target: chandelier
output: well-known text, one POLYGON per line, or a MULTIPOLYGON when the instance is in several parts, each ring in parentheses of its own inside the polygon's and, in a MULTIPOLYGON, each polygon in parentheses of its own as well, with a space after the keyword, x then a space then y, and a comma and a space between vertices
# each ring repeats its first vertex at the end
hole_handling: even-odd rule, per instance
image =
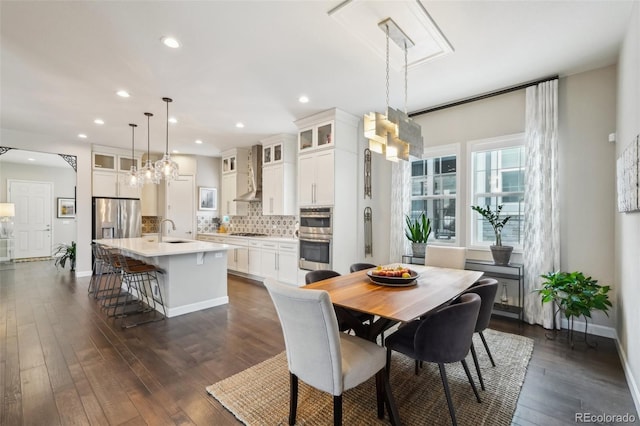
POLYGON ((172 102, 172 98, 165 97, 161 99, 166 103, 167 118, 166 116, 166 146, 165 153, 162 159, 157 161, 155 164, 155 170, 159 173, 161 178, 163 178, 168 181, 176 179, 178 176, 179 169, 177 163, 171 159, 169 152, 168 135, 169 121, 169 103, 172 102))
POLYGON ((394 161, 402 160, 409 161, 409 155, 419 157, 423 154, 423 141, 420 125, 416 124, 407 114, 408 80, 407 54, 408 48, 415 45, 391 18, 386 18, 377 25, 386 33, 386 114, 375 112, 371 112, 364 115, 364 135, 369 141, 369 148, 374 152, 384 154, 387 160, 394 161), (389 107, 389 42, 390 38, 404 50, 405 69, 405 99, 404 112, 389 107))
POLYGON ((141 186, 141 181, 137 172, 135 163, 134 140, 135 138, 134 133, 137 126, 136 124, 130 123, 129 125, 132 130, 132 152, 131 159, 132 163, 129 171, 126 176, 126 181, 128 186, 133 187, 137 187, 141 186))
POLYGON ((138 177, 141 185, 148 184, 158 184, 160 181, 160 177, 150 159, 150 128, 149 124, 150 118, 154 115, 148 111, 143 114, 147 117, 147 134, 148 138, 147 149, 147 157, 145 166, 138 172, 138 177))

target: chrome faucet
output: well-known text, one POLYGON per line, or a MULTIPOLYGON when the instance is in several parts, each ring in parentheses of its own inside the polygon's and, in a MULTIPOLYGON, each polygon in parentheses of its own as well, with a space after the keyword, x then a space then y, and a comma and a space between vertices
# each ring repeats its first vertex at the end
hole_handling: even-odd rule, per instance
POLYGON ((160 221, 159 227, 159 231, 158 242, 161 243, 162 241, 163 232, 163 228, 162 226, 164 222, 170 222, 172 226, 172 230, 174 230, 175 232, 176 228, 175 223, 170 219, 164 219, 160 221))

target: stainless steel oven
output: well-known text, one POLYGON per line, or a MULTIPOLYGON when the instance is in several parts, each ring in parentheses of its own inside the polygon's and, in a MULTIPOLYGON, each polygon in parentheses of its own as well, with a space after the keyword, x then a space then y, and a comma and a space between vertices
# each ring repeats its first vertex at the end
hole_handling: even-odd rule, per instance
POLYGON ((319 208, 300 208, 300 219, 299 230, 300 234, 317 235, 332 235, 332 208, 328 207, 323 207, 319 208))
POLYGON ((309 270, 314 270, 331 269, 332 265, 332 235, 316 235, 300 234, 299 241, 299 265, 300 269, 309 270))
POLYGON ((331 269, 332 265, 332 209, 328 207, 320 208, 301 208, 300 213, 299 240, 299 269, 312 270, 331 269))

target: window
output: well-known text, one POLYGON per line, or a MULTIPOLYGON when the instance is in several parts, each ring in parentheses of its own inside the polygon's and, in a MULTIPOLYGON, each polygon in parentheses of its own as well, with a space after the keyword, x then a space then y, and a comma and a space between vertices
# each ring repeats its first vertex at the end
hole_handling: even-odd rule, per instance
MULTIPOLYGON (((525 153, 522 134, 510 137, 498 138, 490 142, 470 144, 471 150, 471 205, 491 206, 492 210, 496 209, 498 205, 503 204, 502 214, 511 218, 502 231, 502 244, 522 248, 524 220, 525 153)), ((490 245, 495 243, 495 235, 491 226, 486 220, 474 212, 471 216, 471 245, 490 245)))
POLYGON ((431 220, 432 232, 430 240, 441 240, 449 242, 454 242, 456 238, 456 199, 458 190, 457 179, 457 154, 447 155, 427 158, 411 162, 411 210, 409 214, 412 218, 418 217, 423 211, 427 216, 431 220))

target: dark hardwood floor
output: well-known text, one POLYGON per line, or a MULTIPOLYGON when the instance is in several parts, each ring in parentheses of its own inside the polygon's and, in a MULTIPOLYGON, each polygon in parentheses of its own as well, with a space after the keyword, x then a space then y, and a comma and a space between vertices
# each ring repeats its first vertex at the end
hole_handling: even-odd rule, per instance
MULTIPOLYGON (((118 320, 107 319, 93 298, 87 296, 88 277, 75 279, 67 270, 58 270, 49 262, 17 263, 14 270, 0 270, 0 425, 166 425, 237 425, 235 418, 205 392, 205 386, 243 370, 282 351, 284 344, 277 316, 266 291, 260 284, 229 276, 229 305, 123 330, 118 320)), ((513 421, 517 425, 575 424, 575 412, 615 414, 636 413, 613 340, 596 337, 598 349, 588 349, 579 343, 572 351, 564 338, 547 340, 543 329, 503 319, 493 319, 491 327, 498 330, 529 336, 535 340, 534 350, 513 421)))

